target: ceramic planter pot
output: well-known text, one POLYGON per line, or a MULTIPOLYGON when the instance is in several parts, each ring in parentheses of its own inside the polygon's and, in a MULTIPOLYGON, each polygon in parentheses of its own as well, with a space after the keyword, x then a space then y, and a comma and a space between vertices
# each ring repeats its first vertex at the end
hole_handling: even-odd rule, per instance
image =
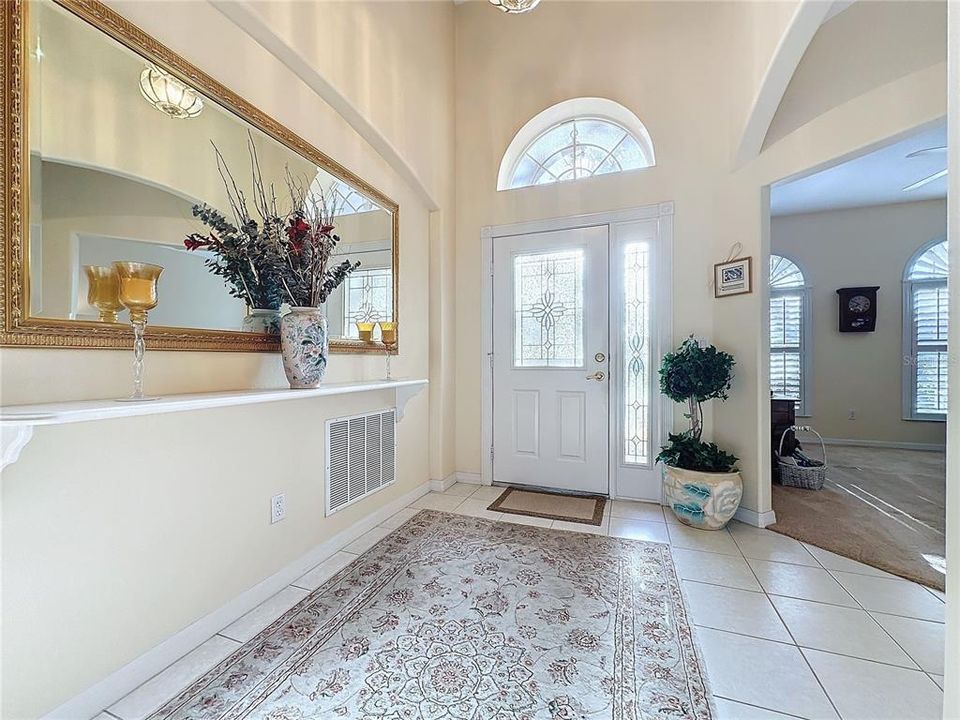
POLYGON ((723 529, 735 513, 741 501, 743 489, 742 480, 738 471, 725 473, 702 472, 666 466, 663 478, 665 496, 668 504, 680 522, 699 529, 716 530, 723 529))
POLYGON ((244 332, 273 334, 279 334, 281 321, 279 310, 265 309, 251 309, 248 314, 243 318, 242 329, 244 332))
POLYGON ((328 335, 326 318, 322 308, 304 307, 291 307, 290 312, 283 316, 281 323, 281 352, 284 370, 291 388, 298 389, 316 388, 324 377, 327 365, 328 351, 328 335))

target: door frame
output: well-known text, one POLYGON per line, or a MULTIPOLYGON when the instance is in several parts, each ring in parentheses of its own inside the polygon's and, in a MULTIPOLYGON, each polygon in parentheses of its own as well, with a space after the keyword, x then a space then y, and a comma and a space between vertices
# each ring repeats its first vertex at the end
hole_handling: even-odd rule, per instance
MULTIPOLYGON (((542 232, 570 230, 601 225, 608 225, 608 242, 612 235, 612 225, 655 219, 658 223, 653 302, 657 318, 651 356, 659 367, 663 355, 671 350, 673 345, 672 313, 673 271, 673 202, 662 202, 629 209, 552 218, 485 227, 481 228, 481 253, 485 263, 482 274, 481 299, 481 484, 492 485, 493 475, 493 310, 494 244, 498 238, 542 232)), ((673 429, 673 402, 660 402, 658 421, 661 436, 654 441, 665 442, 667 433, 673 429)), ((614 455, 608 455, 608 487, 611 498, 626 497, 618 486, 618 463, 613 462, 614 455)), ((617 385, 609 384, 611 394, 621 387, 620 373, 615 371, 618 354, 611 345, 607 354, 611 378, 617 377, 617 385)), ((610 418, 619 417, 615 403, 608 403, 610 418)), ((616 449, 615 432, 610 434, 610 449, 616 449)), ((610 312, 608 321, 613 324, 617 314, 610 312)), ((619 430, 619 419, 610 426, 619 430)), ((611 332, 610 339, 618 336, 611 332)), ((608 295, 608 307, 612 298, 608 295)))

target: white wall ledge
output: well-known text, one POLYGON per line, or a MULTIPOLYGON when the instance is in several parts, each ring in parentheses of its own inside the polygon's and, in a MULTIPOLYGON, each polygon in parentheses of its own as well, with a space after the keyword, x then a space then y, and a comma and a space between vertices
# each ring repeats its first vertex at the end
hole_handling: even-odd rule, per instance
POLYGON ((373 391, 393 390, 395 394, 396 417, 402 419, 407 401, 421 391, 429 382, 425 379, 393 379, 326 384, 314 389, 295 390, 287 389, 249 390, 170 395, 143 402, 122 402, 112 399, 6 406, 0 407, 0 469, 15 462, 33 434, 33 427, 162 414, 215 408, 314 398, 373 391))

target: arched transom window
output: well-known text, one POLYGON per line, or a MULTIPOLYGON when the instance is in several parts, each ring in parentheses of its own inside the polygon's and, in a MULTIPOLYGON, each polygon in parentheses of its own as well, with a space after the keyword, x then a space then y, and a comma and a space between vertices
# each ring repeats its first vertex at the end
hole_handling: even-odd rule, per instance
POLYGON ((655 165, 652 143, 644 126, 634 114, 619 104, 600 98, 579 98, 558 104, 537 115, 520 130, 503 157, 498 180, 498 190, 509 189, 582 179, 596 175, 621 172, 655 165))
POLYGON ((807 350, 809 317, 807 289, 803 273, 793 261, 779 255, 770 255, 770 385, 773 397, 796 400, 796 414, 810 415, 807 397, 809 362, 807 350))
POLYGON ((944 240, 930 244, 911 259, 904 271, 904 353, 908 361, 904 363, 904 393, 905 417, 912 419, 945 420, 947 411, 949 359, 948 350, 948 243, 944 240))

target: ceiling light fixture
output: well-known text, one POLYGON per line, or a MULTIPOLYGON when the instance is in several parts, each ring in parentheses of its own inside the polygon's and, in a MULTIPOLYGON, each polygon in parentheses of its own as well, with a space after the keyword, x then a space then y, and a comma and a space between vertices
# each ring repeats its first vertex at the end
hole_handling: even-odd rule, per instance
POLYGON ((143 97, 157 109, 172 118, 185 119, 197 117, 203 109, 203 101, 199 93, 168 73, 150 64, 141 72, 139 84, 143 97))
POLYGON ((513 14, 519 14, 528 12, 534 9, 541 0, 489 0, 489 2, 503 12, 513 14))

